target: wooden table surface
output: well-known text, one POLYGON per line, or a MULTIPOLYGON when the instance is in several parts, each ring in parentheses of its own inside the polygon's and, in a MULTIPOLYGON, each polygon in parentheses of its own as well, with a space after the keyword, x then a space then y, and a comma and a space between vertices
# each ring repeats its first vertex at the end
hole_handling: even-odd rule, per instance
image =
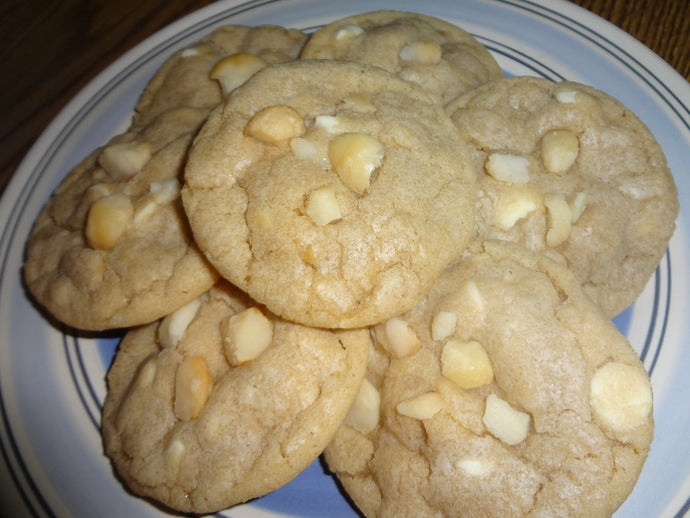
MULTIPOLYGON (((212 2, 208 0, 3 0, 0 4, 0 61, 2 69, 0 91, 0 195, 34 141, 65 104, 97 74, 120 55, 158 30, 183 16, 212 2)), ((571 0, 577 4, 612 22, 648 46, 690 81, 690 0, 571 0)))

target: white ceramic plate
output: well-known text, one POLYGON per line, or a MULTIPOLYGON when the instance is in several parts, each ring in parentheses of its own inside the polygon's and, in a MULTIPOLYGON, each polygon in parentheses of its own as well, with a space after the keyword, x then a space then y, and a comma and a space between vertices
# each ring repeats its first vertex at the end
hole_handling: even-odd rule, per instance
MULTIPOLYGON (((649 458, 633 493, 615 516, 682 517, 690 507, 690 378, 689 320, 684 315, 688 297, 687 280, 688 214, 684 206, 690 199, 690 86, 679 74, 636 40, 594 15, 561 0, 433 0, 428 2, 372 0, 329 1, 307 0, 263 0, 243 3, 236 1, 220 2, 180 20, 137 46, 97 77, 58 116, 34 145, 4 194, 0 208, 0 426, 0 514, 10 516, 86 517, 105 516, 158 516, 166 514, 150 503, 130 495, 114 476, 109 462, 103 455, 99 428, 100 412, 105 393, 104 377, 119 337, 81 338, 42 319, 25 294, 21 279, 23 247, 35 217, 55 186, 87 153, 127 127, 135 101, 149 78, 172 52, 195 41, 219 25, 272 23, 310 31, 346 14, 384 8, 417 10, 457 23, 487 46, 508 74, 576 80, 601 89, 620 99, 648 125, 663 147, 678 186, 682 207, 677 229, 666 256, 638 302, 615 321, 641 357, 651 376, 655 392, 656 435, 649 458)), ((285 488, 253 502, 218 514, 224 516, 357 516, 318 460, 285 488)))

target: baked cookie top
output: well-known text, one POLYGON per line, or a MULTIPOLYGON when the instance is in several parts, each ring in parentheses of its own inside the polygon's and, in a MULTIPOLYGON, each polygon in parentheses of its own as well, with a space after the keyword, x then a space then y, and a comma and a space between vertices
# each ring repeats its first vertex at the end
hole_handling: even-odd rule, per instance
POLYGON ((452 264, 438 279, 428 297, 411 311, 377 326, 366 378, 355 404, 325 453, 327 462, 366 516, 609 516, 625 499, 634 486, 647 455, 653 435, 651 383, 638 357, 620 332, 583 291, 569 270, 543 255, 530 252, 516 244, 498 241, 485 243, 463 260, 452 264))
POLYGON ((302 60, 263 68, 209 116, 194 143, 186 167, 182 199, 196 242, 219 273, 277 314, 303 324, 326 327, 357 327, 371 324, 409 309, 424 296, 440 271, 464 250, 473 230, 476 178, 463 142, 446 113, 417 86, 372 66, 322 60, 302 60))
POLYGON ((128 130, 88 156, 63 180, 40 214, 28 242, 24 274, 29 291, 57 319, 77 328, 95 330, 131 326, 151 322, 175 310, 210 288, 218 278, 216 273, 193 242, 179 197, 184 162, 192 139, 211 110, 238 85, 268 63, 290 59, 299 52, 306 36, 296 30, 269 26, 249 27, 232 25, 219 28, 207 37, 172 56, 148 84, 137 106, 133 122, 128 130))
POLYGON ((365 372, 370 335, 367 330, 328 331, 300 326, 276 318, 228 284, 221 282, 195 301, 158 322, 130 330, 121 343, 107 377, 108 389, 103 409, 102 428, 106 452, 127 487, 179 511, 199 513, 214 512, 269 492, 287 483, 318 457, 344 418, 357 393, 365 372))
POLYGON ((402 11, 382 10, 362 13, 336 20, 313 33, 302 51, 301 58, 348 60, 381 67, 405 79, 421 85, 435 99, 445 104, 460 94, 492 79, 503 77, 503 72, 487 48, 470 34, 454 24, 432 16, 402 11))
POLYGON ((167 60, 148 83, 135 108, 134 125, 144 125, 159 114, 173 107, 186 106, 201 108, 210 110, 216 106, 236 87, 258 70, 268 64, 288 61, 297 58, 307 38, 306 34, 297 29, 268 25, 255 26, 227 25, 219 28, 197 42, 177 52, 167 60))
POLYGON ((218 276, 192 241, 179 197, 184 160, 194 135, 206 117, 208 111, 195 108, 178 108, 162 113, 146 127, 119 135, 101 149, 95 151, 65 177, 39 215, 28 241, 24 271, 27 287, 37 300, 58 320, 80 329, 99 330, 137 325, 155 320, 194 299, 213 285, 218 276))
POLYGON ((479 181, 479 199, 476 234, 480 239, 493 238, 518 242, 531 249, 545 253, 567 264, 584 286, 586 292, 612 317, 632 304, 644 287, 665 252, 674 229, 679 207, 676 188, 662 150, 648 129, 633 113, 612 97, 591 87, 573 82, 555 83, 545 79, 529 77, 512 77, 491 82, 461 96, 446 108, 462 134, 473 144, 475 165, 479 181))

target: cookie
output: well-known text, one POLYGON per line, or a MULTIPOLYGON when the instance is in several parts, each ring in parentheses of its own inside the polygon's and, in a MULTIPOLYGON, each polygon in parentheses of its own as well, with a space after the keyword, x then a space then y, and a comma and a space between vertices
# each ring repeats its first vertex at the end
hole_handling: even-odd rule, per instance
POLYGON ((237 85, 267 63, 290 59, 299 52, 306 36, 296 30, 269 26, 225 26, 170 58, 148 84, 138 103, 133 121, 129 129, 83 160, 61 183, 38 217, 27 246, 24 274, 29 292, 58 320, 80 329, 98 330, 139 325, 156 320, 185 304, 210 288, 219 277, 193 242, 179 198, 183 167, 193 137, 214 106, 237 85))
POLYGON ((585 294, 570 270, 543 255, 508 242, 486 242, 464 259, 447 268, 425 300, 408 313, 376 326, 377 345, 372 347, 366 380, 350 413, 325 452, 325 458, 355 502, 367 516, 610 516, 630 494, 644 463, 653 437, 652 392, 649 378, 635 352, 613 324, 585 294))
POLYGON ((67 175, 43 209, 33 227, 27 246, 24 273, 27 287, 39 303, 58 320, 79 329, 100 330, 131 326, 153 321, 194 299, 213 285, 218 276, 192 241, 179 196, 183 163, 194 135, 207 116, 207 111, 195 108, 178 108, 162 113, 146 127, 119 135, 101 149, 94 152, 67 175))
POLYGON ((420 84, 434 99, 446 104, 460 94, 490 80, 505 76, 500 67, 487 48, 466 31, 451 23, 433 16, 401 11, 381 10, 353 15, 331 22, 311 35, 301 54, 302 58, 347 60, 381 67, 404 79, 420 84))
POLYGON ((182 199, 196 242, 220 274, 280 316, 307 325, 332 328, 363 327, 410 308, 424 296, 441 270, 464 250, 474 227, 475 177, 463 142, 445 113, 418 87, 380 69, 360 64, 319 60, 302 60, 263 68, 209 116, 194 143, 186 167, 182 199))
POLYGON ((130 330, 122 341, 107 378, 108 388, 103 410, 102 427, 105 449, 122 481, 134 491, 182 512, 212 513, 269 492, 285 484, 313 462, 323 450, 348 411, 364 375, 370 336, 367 330, 330 331, 303 327, 274 317, 229 284, 219 283, 197 300, 160 321, 130 330))
POLYGON ((255 26, 227 25, 215 30, 207 36, 172 55, 162 66, 148 83, 135 108, 134 125, 146 125, 153 118, 173 107, 187 106, 211 110, 221 102, 226 95, 254 73, 267 64, 288 61, 297 58, 307 38, 306 34, 297 29, 268 25, 255 26))
POLYGON ((632 304, 646 284, 667 248, 679 209, 677 191, 662 150, 646 126, 628 109, 608 94, 575 82, 556 82, 534 77, 513 77, 492 82, 462 96, 448 105, 447 110, 459 129, 473 145, 475 165, 479 180, 479 199, 476 234, 479 239, 503 239, 520 243, 533 250, 545 253, 567 265, 584 286, 586 292, 612 317, 632 304))

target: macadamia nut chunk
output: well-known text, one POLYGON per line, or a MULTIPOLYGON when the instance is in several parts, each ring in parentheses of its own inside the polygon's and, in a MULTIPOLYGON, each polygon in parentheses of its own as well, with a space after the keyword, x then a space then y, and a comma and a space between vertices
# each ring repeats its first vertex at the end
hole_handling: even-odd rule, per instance
POLYGON ((261 58, 248 53, 237 53, 226 57, 217 62, 210 72, 210 77, 219 81, 224 96, 226 96, 236 88, 242 84, 258 71, 267 66, 267 63, 261 58))
POLYGON ((270 106, 261 110, 250 119, 247 125, 245 132, 247 135, 266 143, 273 144, 303 135, 305 131, 304 122, 297 111, 289 106, 270 106))
POLYGON ((370 186, 372 175, 381 164, 384 157, 384 149, 381 143, 369 135, 354 133, 348 133, 336 136, 329 144, 328 157, 338 175, 347 186, 359 193, 364 193, 370 186))
POLYGON ((613 432, 624 432, 647 423, 652 407, 652 390, 648 375, 638 367, 619 362, 609 362, 598 369, 592 378, 590 386, 590 402, 597 417, 605 427, 613 432))

